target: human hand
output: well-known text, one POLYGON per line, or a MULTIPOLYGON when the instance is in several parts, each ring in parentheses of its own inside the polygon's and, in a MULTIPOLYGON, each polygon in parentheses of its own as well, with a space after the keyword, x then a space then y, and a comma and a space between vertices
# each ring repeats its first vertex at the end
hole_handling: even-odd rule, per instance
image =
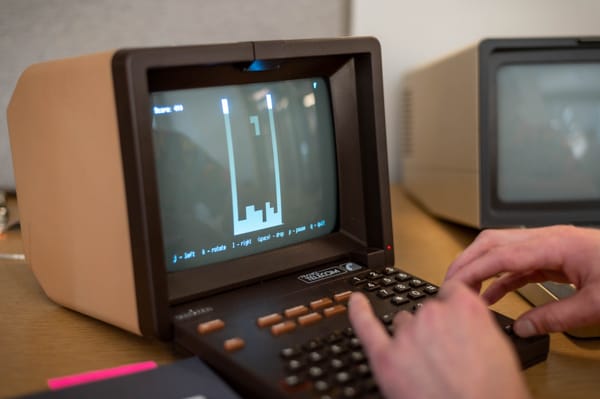
POLYGON ((437 297, 428 300, 415 315, 405 312, 398 313, 394 319, 395 336, 390 337, 375 315, 366 297, 360 293, 352 293, 349 304, 349 317, 356 333, 361 341, 380 389, 386 398, 448 398, 477 398, 529 398, 528 393, 513 349, 482 300, 464 285, 456 282, 451 282, 442 287, 437 297))
POLYGON ((508 292, 533 282, 553 281, 574 284, 577 289, 576 293, 570 297, 534 308, 520 316, 514 323, 514 331, 519 335, 525 337, 549 332, 562 331, 593 325, 600 324, 600 230, 567 226, 554 226, 541 228, 523 229, 489 230, 482 232, 466 250, 449 266, 445 281, 460 281, 479 292, 483 281, 498 274, 504 273, 490 285, 483 295, 484 299, 490 304, 495 303, 508 292))

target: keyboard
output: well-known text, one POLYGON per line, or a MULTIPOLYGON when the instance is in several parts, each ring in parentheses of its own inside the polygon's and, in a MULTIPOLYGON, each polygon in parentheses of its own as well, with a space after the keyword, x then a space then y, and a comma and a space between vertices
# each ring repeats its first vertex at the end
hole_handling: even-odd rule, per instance
MULTIPOLYGON (((379 398, 380 394, 359 340, 350 326, 347 314, 347 302, 351 292, 360 290, 366 294, 381 321, 392 335, 394 314, 403 310, 415 312, 429 299, 437 295, 438 287, 416 276, 392 267, 369 268, 350 261, 304 273, 284 277, 223 293, 179 308, 174 315, 176 345, 185 352, 200 356, 245 397, 268 398, 307 398, 326 399, 349 398, 379 398)), ((494 313, 501 329, 509 336, 517 351, 522 367, 526 368, 547 358, 549 342, 548 335, 523 339, 511 332, 513 319, 494 313)))

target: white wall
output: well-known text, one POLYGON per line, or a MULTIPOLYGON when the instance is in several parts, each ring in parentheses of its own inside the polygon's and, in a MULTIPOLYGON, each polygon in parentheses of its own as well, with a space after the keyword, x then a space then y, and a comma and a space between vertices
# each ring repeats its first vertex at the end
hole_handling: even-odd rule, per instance
POLYGON ((407 70, 488 37, 578 36, 585 35, 600 36, 600 1, 594 0, 422 0, 418 1, 398 0, 353 0, 351 12, 351 35, 373 35, 382 43, 390 176, 393 181, 401 181, 401 98, 402 76, 407 70))
POLYGON ((14 188, 14 182, 5 111, 19 74, 32 63, 53 59, 124 47, 187 44, 197 44, 238 41, 340 36, 348 34, 348 16, 349 2, 345 0, 296 0, 292 1, 266 0, 0 0, 0 188, 14 188))

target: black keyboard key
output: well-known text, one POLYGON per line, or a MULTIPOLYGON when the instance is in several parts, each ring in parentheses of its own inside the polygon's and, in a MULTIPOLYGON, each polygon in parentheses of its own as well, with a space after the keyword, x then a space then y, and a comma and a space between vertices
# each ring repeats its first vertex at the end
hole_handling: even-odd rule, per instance
POLYGON ((425 295, 424 293, 418 290, 412 290, 408 292, 407 296, 412 299, 418 299, 424 297, 425 295))
POLYGON ((361 351, 353 351, 350 355, 351 360, 355 363, 361 363, 365 361, 365 356, 363 352, 361 351))
POLYGON ((394 284, 393 290, 397 293, 403 293, 409 290, 410 290, 410 286, 404 283, 399 283, 395 285, 394 284))
POLYGON ((341 371, 335 374, 335 381, 340 384, 345 384, 350 381, 352 377, 350 373, 346 371, 341 371))
POLYGON ((359 391, 356 387, 352 386, 347 386, 343 388, 342 387, 341 397, 344 398, 354 398, 359 397, 360 392, 359 391))
POLYGON ((374 280, 378 279, 382 277, 382 274, 374 271, 372 271, 367 274, 367 278, 370 280, 374 280))
POLYGON ((313 363, 318 363, 324 360, 324 355, 317 351, 313 351, 308 354, 308 359, 313 363))
POLYGON ((363 288, 367 291, 371 292, 376 290, 380 288, 381 287, 377 284, 372 282, 368 282, 363 288))
POLYGON ((355 276, 350 279, 350 283, 355 286, 363 284, 367 282, 367 279, 366 279, 361 276, 355 276))
POLYGON ((347 350, 348 349, 344 346, 339 344, 335 344, 330 346, 329 351, 332 355, 337 356, 342 354, 346 352, 347 350))
POLYGON ((391 278, 387 277, 383 277, 379 282, 380 285, 386 287, 394 284, 395 282, 395 280, 391 278))
POLYGON ((341 333, 338 331, 334 331, 327 336, 326 341, 331 344, 336 343, 342 341, 343 337, 342 333, 341 333))
POLYGON ((333 370, 340 370, 346 367, 347 366, 345 362, 341 359, 339 358, 335 358, 330 361, 330 365, 333 370))
POLYGON ((314 351, 320 349, 323 345, 322 341, 318 339, 313 339, 309 341, 302 347, 306 350, 309 351, 314 351))
POLYGON ((411 301, 407 298, 407 297, 399 295, 397 295, 393 297, 392 296, 391 303, 397 306, 399 306, 407 303, 411 301))
POLYGON ((377 296, 383 299, 387 298, 393 295, 393 293, 391 290, 387 289, 381 289, 377 292, 377 296))
POLYGON ((328 391, 330 388, 330 384, 326 381, 322 380, 318 380, 314 382, 313 386, 316 391, 321 393, 324 392, 328 391))
POLYGON ((388 267, 390 266, 383 268, 383 274, 386 275, 391 275, 397 272, 397 270, 393 267, 388 267))
POLYGON ((409 280, 412 277, 406 273, 402 272, 399 272, 395 277, 396 280, 401 282, 409 280))
POLYGON ((313 379, 317 379, 322 377, 325 373, 324 369, 318 366, 312 366, 314 367, 310 367, 308 371, 308 375, 313 379))
POLYGON ((362 377, 366 377, 371 375, 371 371, 369 365, 366 363, 361 363, 356 367, 356 371, 358 375, 362 377))
POLYGON ((431 285, 428 285, 423 288, 423 289, 427 294, 432 295, 433 295, 437 294, 438 290, 439 289, 435 286, 431 285))
POLYGON ((362 345, 361 344, 359 339, 355 337, 354 337, 350 339, 349 344, 350 348, 355 349, 361 348, 362 345))
POLYGON ((414 278, 409 281, 409 285, 412 287, 419 287, 426 284, 424 281, 416 278, 414 278))
POLYGON ((412 310, 413 313, 417 311, 423 307, 423 303, 421 302, 414 304, 412 310))
POLYGON ((288 359, 299 355, 300 353, 296 348, 292 347, 287 347, 283 349, 282 349, 280 353, 282 357, 288 359))
POLYGON ((287 365, 287 369, 292 372, 296 372, 302 369, 305 365, 301 360, 295 359, 293 359, 289 361, 287 365))
POLYGON ((285 378, 285 384, 290 387, 295 387, 303 383, 305 381, 304 380, 301 376, 294 374, 292 375, 290 375, 285 378))

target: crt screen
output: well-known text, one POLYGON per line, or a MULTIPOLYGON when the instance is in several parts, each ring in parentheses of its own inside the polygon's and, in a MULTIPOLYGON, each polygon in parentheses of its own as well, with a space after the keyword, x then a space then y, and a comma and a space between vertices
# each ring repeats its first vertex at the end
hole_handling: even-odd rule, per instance
POLYGON ((497 73, 498 103, 498 195, 503 202, 533 202, 588 201, 600 200, 600 63, 560 63, 556 64, 518 64, 502 66, 497 73))
POLYGON ((326 82, 320 78, 154 92, 151 96, 154 148, 166 266, 169 271, 177 271, 232 259, 297 243, 330 233, 337 224, 337 179, 334 135, 329 94, 326 82))

